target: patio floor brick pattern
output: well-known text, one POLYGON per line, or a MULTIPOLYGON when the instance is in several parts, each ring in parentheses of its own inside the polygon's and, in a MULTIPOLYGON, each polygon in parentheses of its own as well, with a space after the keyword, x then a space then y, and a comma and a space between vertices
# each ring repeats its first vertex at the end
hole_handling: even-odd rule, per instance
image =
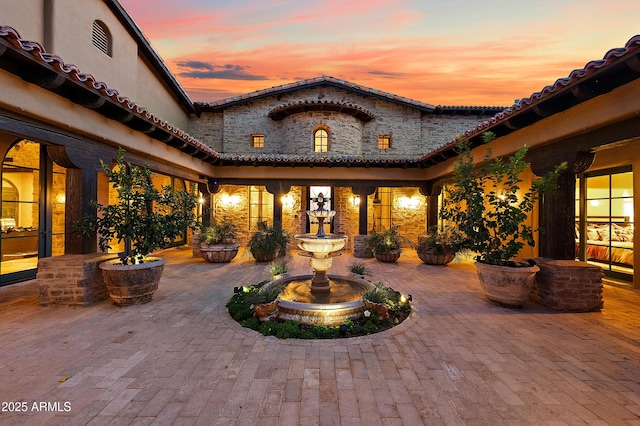
MULTIPOLYGON (((225 307, 234 286, 256 283, 267 277, 266 267, 241 254, 229 264, 212 264, 191 256, 191 250, 173 249, 161 253, 168 260, 159 290, 149 304, 118 309, 110 300, 87 308, 43 307, 37 305, 37 286, 34 281, 0 288, 0 403, 27 401, 27 412, 0 412, 1 425, 286 425, 359 425, 540 424, 559 425, 594 424, 627 425, 640 424, 640 292, 606 285, 604 310, 593 313, 558 313, 531 302, 523 309, 505 309, 484 300, 472 263, 455 262, 445 267, 423 265, 412 250, 406 250, 397 265, 364 260, 373 278, 413 296, 413 313, 405 322, 385 332, 349 339, 327 340, 278 340, 242 327, 230 318, 225 307), (50 403, 45 410, 34 409, 33 403, 50 403), (70 403, 70 411, 64 411, 64 402, 70 403)), ((346 266, 355 259, 346 254, 335 258, 330 273, 346 274, 346 266)), ((293 255, 293 273, 310 274, 308 258, 293 255)))

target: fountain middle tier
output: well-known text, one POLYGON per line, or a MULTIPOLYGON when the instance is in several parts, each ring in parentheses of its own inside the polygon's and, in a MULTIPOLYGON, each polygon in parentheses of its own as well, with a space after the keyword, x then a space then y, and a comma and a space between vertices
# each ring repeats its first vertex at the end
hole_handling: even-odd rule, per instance
POLYGON ((313 234, 302 234, 294 237, 297 241, 298 247, 304 251, 312 253, 310 260, 310 266, 315 270, 315 275, 311 281, 309 290, 313 293, 327 293, 331 291, 331 285, 326 275, 326 271, 331 267, 332 263, 331 253, 341 250, 345 246, 348 236, 340 235, 327 234, 321 237, 313 234))

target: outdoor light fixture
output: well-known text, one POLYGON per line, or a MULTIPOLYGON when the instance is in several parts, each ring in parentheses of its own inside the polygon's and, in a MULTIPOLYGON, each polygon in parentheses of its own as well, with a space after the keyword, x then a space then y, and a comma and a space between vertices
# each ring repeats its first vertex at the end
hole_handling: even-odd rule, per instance
POLYGON ((290 208, 293 207, 294 203, 294 199, 292 195, 290 194, 286 194, 288 195, 284 195, 281 197, 281 201, 284 207, 290 208))
POLYGON ((401 208, 410 209, 415 209, 419 206, 420 202, 419 198, 415 196, 411 196, 413 197, 401 197, 398 199, 398 203, 401 208))
POLYGON ((355 195, 351 197, 350 196, 350 200, 351 204, 355 207, 359 207, 361 201, 359 195, 355 195))
POLYGON ((242 198, 238 195, 234 195, 222 194, 220 197, 220 203, 226 207, 234 207, 239 205, 242 198))
POLYGON ((412 296, 410 293, 407 297, 408 302, 409 301, 412 301, 412 296))
POLYGON ((240 293, 240 292, 242 288, 243 287, 233 287, 233 291, 235 295, 235 293, 240 293))
POLYGON ((405 295, 401 295, 400 300, 401 303, 403 304, 407 303, 408 300, 406 296, 405 295))
POLYGON ((198 199, 198 203, 201 205, 203 205, 205 201, 205 200, 201 195, 198 199))

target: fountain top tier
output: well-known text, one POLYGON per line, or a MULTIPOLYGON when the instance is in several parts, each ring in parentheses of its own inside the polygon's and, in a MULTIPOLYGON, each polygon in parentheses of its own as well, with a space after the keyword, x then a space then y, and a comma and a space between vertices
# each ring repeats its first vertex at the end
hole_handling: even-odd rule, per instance
POLYGON ((331 199, 323 195, 323 193, 319 193, 317 197, 311 198, 317 205, 317 210, 307 210, 307 214, 310 218, 314 218, 318 220, 318 230, 315 237, 320 238, 326 238, 327 236, 324 231, 324 219, 330 219, 337 213, 333 210, 326 210, 323 205, 331 199))

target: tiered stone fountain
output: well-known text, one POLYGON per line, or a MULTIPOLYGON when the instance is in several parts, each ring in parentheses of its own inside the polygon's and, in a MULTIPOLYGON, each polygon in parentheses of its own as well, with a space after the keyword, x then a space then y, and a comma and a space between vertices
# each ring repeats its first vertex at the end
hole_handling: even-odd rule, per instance
POLYGON ((281 279, 267 285, 272 285, 276 283, 288 283, 280 295, 277 303, 278 309, 277 317, 283 319, 292 319, 301 323, 312 324, 337 325, 350 318, 357 318, 364 309, 362 295, 367 289, 375 287, 372 283, 361 278, 346 276, 327 275, 327 270, 331 267, 333 254, 344 248, 348 237, 343 235, 325 234, 324 229, 324 222, 334 216, 336 212, 332 210, 326 210, 323 205, 329 200, 320 194, 312 200, 318 204, 317 210, 307 210, 309 217, 318 219, 318 230, 316 234, 304 234, 295 236, 299 248, 306 253, 310 253, 310 265, 314 271, 314 275, 300 275, 281 279))

